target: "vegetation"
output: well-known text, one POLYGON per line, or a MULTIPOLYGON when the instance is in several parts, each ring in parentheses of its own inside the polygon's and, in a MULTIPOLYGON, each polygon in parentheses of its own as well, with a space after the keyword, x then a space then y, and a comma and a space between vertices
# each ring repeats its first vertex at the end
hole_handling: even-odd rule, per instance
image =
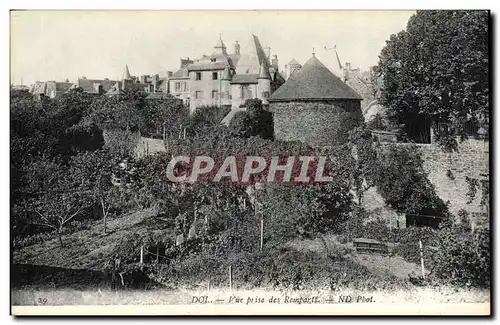
POLYGON ((444 137, 443 141, 456 136, 465 136, 481 127, 488 129, 489 111, 489 34, 488 25, 489 13, 485 11, 440 11, 421 10, 411 17, 405 30, 391 36, 381 53, 377 71, 383 78, 383 86, 381 90, 381 103, 389 109, 389 116, 394 124, 401 125, 408 138, 416 142, 429 142, 431 125, 437 131, 438 123, 449 123, 451 126, 447 132, 435 132, 444 137))
MULTIPOLYGON (((490 283, 489 235, 464 222, 455 224, 446 204, 438 197, 424 170, 418 151, 408 146, 383 146, 373 141, 369 129, 389 129, 383 119, 376 116, 371 125, 354 128, 344 144, 327 148, 312 148, 304 143, 273 140, 272 114, 265 110, 260 100, 249 100, 244 105, 246 110, 235 115, 228 127, 220 123, 230 108, 202 107, 191 113, 178 99, 147 100, 140 92, 132 91, 110 97, 89 95, 77 88, 59 97, 35 101, 24 92, 11 92, 11 218, 13 245, 21 251, 44 241, 56 243, 50 249, 64 257, 78 252, 77 236, 85 234, 104 246, 86 253, 97 261, 95 266, 125 282, 147 277, 163 284, 180 285, 210 280, 213 285, 224 285, 227 266, 232 265, 239 286, 297 289, 326 286, 333 290, 338 287, 409 286, 406 278, 376 274, 362 264, 348 245, 355 236, 395 242, 393 253, 412 263, 420 261, 418 241, 423 241, 432 279, 457 285, 484 286, 490 283), (333 181, 325 183, 268 183, 256 174, 246 182, 206 182, 204 178, 194 184, 180 184, 169 181, 165 172, 168 163, 174 155, 202 155, 213 157, 217 171, 226 157, 262 156, 268 163, 271 157, 328 155, 329 159, 325 167, 333 181), (425 227, 391 230, 385 221, 371 217, 363 207, 365 192, 375 187, 388 206, 401 213, 420 216, 431 215, 443 220, 438 230, 425 227), (134 153, 140 135, 164 139, 165 152, 138 158, 134 153), (146 217, 131 217, 133 210, 153 212, 146 217), (305 242, 320 244, 313 249, 304 248, 305 242)), ((388 106, 392 123, 402 124, 408 137, 416 141, 425 141, 428 136, 424 130, 435 122, 447 121, 456 126, 471 122, 479 127, 488 114, 488 78, 485 32, 485 14, 481 12, 417 12, 408 24, 407 30, 393 36, 382 52, 378 69, 383 76, 382 103, 388 106)), ((478 193, 479 180, 470 179, 468 196, 471 201, 478 193)), ((489 196, 489 185, 481 182, 482 202, 489 196)), ((240 173, 243 166, 240 159, 236 165, 240 173)))

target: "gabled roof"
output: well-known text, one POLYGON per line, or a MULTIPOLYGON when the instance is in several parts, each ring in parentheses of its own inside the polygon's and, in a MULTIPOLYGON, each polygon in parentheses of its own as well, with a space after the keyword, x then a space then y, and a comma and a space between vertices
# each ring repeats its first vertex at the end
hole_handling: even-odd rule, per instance
POLYGON ((172 75, 169 79, 189 79, 188 72, 187 68, 181 68, 172 75))
POLYGON ((110 90, 112 86, 116 81, 110 80, 104 79, 106 80, 89 79, 83 78, 79 78, 77 81, 76 85, 77 87, 81 87, 85 92, 90 93, 97 93, 97 90, 94 85, 95 84, 103 85, 102 86, 103 91, 106 92, 110 90))
POLYGON ((279 88, 271 95, 269 101, 285 101, 308 100, 330 100, 337 99, 362 100, 363 98, 350 87, 333 74, 329 69, 313 55, 304 65, 301 69, 296 72, 279 88))

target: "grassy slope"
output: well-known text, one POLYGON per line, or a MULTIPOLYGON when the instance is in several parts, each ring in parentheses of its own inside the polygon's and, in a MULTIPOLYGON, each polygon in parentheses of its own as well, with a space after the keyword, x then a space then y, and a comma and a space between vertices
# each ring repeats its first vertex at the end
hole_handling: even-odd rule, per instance
MULTIPOLYGON (((106 235, 102 233, 102 227, 98 225, 92 229, 80 231, 64 236, 63 240, 66 246, 62 249, 56 239, 22 248, 13 252, 14 264, 21 264, 42 265, 65 268, 78 269, 101 270, 104 262, 104 257, 112 250, 122 237, 133 233, 146 234, 147 232, 160 233, 167 235, 171 234, 171 229, 160 230, 156 227, 148 226, 148 222, 154 215, 154 211, 150 209, 136 212, 109 222, 109 230, 106 235)), ((325 237, 326 242, 330 251, 342 249, 347 253, 349 258, 354 262, 367 267, 372 272, 378 275, 391 275, 401 278, 407 278, 408 274, 418 274, 419 270, 417 265, 407 262, 399 257, 388 257, 376 255, 357 254, 352 247, 352 243, 342 244, 337 241, 336 236, 330 235, 325 237)), ((323 252, 325 248, 319 239, 313 240, 294 240, 287 244, 298 250, 309 250, 319 252, 323 252)))
POLYGON ((13 251, 13 260, 14 264, 22 264, 43 265, 66 268, 79 269, 101 270, 104 262, 104 257, 112 250, 122 237, 134 233, 144 234, 148 232, 166 232, 163 230, 149 229, 144 223, 155 214, 153 209, 146 209, 112 220, 108 221, 108 233, 104 235, 100 224, 88 230, 82 230, 62 237, 66 247, 61 248, 57 239, 52 240, 42 243, 29 246, 13 251))

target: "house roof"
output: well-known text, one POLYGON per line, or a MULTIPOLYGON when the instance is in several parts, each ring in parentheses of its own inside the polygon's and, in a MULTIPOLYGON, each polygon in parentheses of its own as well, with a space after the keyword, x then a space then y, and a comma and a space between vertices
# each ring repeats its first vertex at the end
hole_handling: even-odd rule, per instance
POLYGON ((124 71, 123 74, 122 79, 131 79, 131 77, 128 66, 129 65, 125 65, 124 71))
POLYGON ((228 63, 226 62, 197 62, 187 66, 188 71, 198 71, 217 70, 224 70, 228 63))
POLYGON ((258 37, 256 35, 252 35, 252 37, 248 44, 242 47, 243 52, 240 56, 238 61, 235 67, 237 74, 259 74, 261 66, 263 63, 267 69, 270 65, 266 55, 258 37))
POLYGON ((293 67, 298 66, 302 66, 294 59, 296 58, 292 58, 292 60, 287 64, 290 66, 295 66, 293 67))
POLYGON ((259 74, 235 74, 232 79, 231 84, 245 84, 258 83, 259 74))
POLYGON ((137 89, 137 90, 145 92, 147 90, 145 89, 149 87, 149 84, 145 83, 127 82, 123 85, 123 81, 115 81, 109 91, 106 93, 111 94, 119 94, 121 90, 128 90, 137 89))
POLYGON ((94 86, 94 84, 98 84, 102 85, 102 88, 104 92, 106 92, 110 90, 113 85, 116 81, 110 80, 109 79, 101 80, 93 79, 79 78, 77 81, 76 85, 77 87, 81 87, 85 92, 90 93, 97 93, 97 89, 94 86))
POLYGON ((65 92, 67 91, 72 87, 73 83, 67 82, 47 82, 47 90, 48 92, 53 91, 61 92, 65 92))
POLYGON ((169 79, 189 79, 188 72, 187 68, 182 68, 180 69, 174 73, 173 74, 169 79))
POLYGON ((337 99, 362 100, 362 97, 346 84, 337 77, 322 63, 313 55, 304 65, 301 69, 296 72, 279 88, 271 95, 269 101, 284 101, 307 100, 328 100, 337 99))

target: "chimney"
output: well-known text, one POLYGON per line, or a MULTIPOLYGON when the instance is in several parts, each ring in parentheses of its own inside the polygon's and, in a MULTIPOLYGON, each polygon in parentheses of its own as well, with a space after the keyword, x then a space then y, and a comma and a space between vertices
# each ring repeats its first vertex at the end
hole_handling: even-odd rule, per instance
POLYGON ((345 65, 346 70, 349 71, 351 70, 351 64, 348 62, 346 62, 345 65))
POLYGON ((271 65, 275 67, 276 68, 278 68, 278 60, 277 55, 273 55, 272 61, 271 65))
POLYGON ((234 46, 234 54, 236 55, 240 55, 240 44, 238 42, 237 40, 234 46))

